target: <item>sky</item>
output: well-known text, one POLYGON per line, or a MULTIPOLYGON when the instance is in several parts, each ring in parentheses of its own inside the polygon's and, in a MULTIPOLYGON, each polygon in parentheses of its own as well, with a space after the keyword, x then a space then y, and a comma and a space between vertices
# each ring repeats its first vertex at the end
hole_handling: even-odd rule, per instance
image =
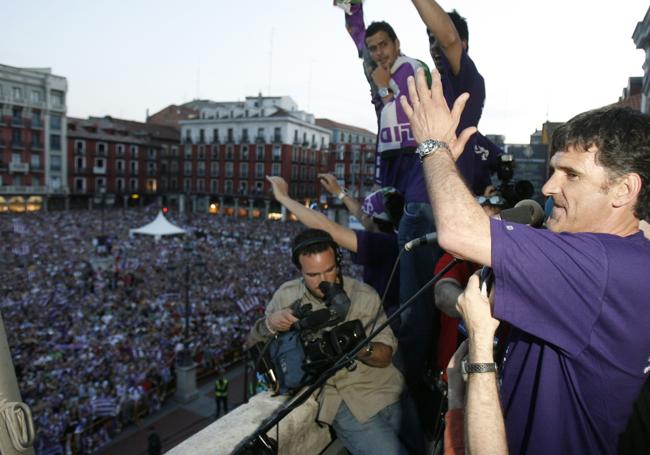
MULTIPOLYGON (((301 109, 341 122, 375 130, 374 111, 370 103, 369 91, 356 50, 345 29, 342 9, 332 6, 332 0, 193 0, 187 3, 174 0, 35 0, 6 2, 2 7, 4 39, 0 40, 0 63, 20 67, 50 67, 54 74, 68 78, 68 115, 76 117, 110 116, 140 121, 170 104, 180 104, 197 98, 231 102, 255 95, 290 96, 301 109)), ((565 121, 577 113, 617 101, 630 76, 643 76, 644 51, 637 49, 631 37, 637 22, 642 21, 650 4, 643 0, 558 0, 532 1, 526 0, 446 0, 439 2, 445 10, 457 9, 468 21, 470 37, 469 53, 485 79, 487 96, 479 128, 485 134, 504 134, 508 143, 529 143, 529 136, 546 121, 565 121)), ((365 0, 366 23, 385 19, 395 28, 404 53, 432 65, 424 27, 410 0, 365 0)))

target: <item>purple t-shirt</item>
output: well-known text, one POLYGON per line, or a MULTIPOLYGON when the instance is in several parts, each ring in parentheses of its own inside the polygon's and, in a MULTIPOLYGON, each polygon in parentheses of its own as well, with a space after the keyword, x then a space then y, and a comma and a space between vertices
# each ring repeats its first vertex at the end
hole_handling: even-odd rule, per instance
POLYGON ((624 430, 634 402, 647 376, 650 351, 650 281, 647 276, 650 260, 650 243, 640 232, 626 238, 605 234, 558 234, 507 222, 491 220, 492 264, 496 279, 495 317, 513 326, 503 360, 501 393, 510 453, 523 454, 615 453, 619 434, 624 430))
MULTIPOLYGON (((351 254, 352 263, 364 266, 363 281, 375 289, 381 298, 383 296, 392 270, 398 255, 398 243, 396 234, 392 233, 374 232, 354 230, 357 238, 357 252, 351 254)), ((384 308, 388 316, 399 307, 399 267, 397 267, 384 303, 384 308)))

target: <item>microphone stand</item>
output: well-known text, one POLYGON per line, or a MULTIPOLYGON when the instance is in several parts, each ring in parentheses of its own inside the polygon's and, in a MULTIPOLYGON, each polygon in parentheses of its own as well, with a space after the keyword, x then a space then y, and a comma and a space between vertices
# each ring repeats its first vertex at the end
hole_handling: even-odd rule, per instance
POLYGON ((354 356, 406 309, 412 305, 420 295, 440 280, 445 273, 463 260, 455 258, 447 265, 381 324, 369 335, 362 339, 351 350, 336 361, 331 367, 326 370, 306 389, 296 398, 288 404, 284 404, 279 408, 264 422, 258 428, 253 434, 245 439, 236 446, 231 455, 241 455, 258 453, 253 451, 257 440, 268 450, 269 444, 265 434, 294 409, 303 403, 332 376, 340 369, 352 365, 355 361, 354 356))

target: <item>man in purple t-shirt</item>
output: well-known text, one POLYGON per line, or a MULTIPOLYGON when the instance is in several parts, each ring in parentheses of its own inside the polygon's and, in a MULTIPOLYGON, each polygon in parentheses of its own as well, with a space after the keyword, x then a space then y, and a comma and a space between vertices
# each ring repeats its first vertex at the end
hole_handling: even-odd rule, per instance
MULTIPOLYGON (((493 267, 496 278, 495 316, 513 326, 502 366, 502 395, 510 453, 615 453, 619 436, 632 410, 632 404, 650 371, 650 314, 648 310, 650 243, 639 230, 639 221, 650 219, 650 116, 626 108, 608 107, 580 114, 558 129, 553 136, 553 174, 541 190, 554 200, 546 231, 487 218, 459 176, 455 161, 474 128, 465 129, 457 139, 455 131, 466 96, 458 98, 451 113, 442 95, 439 75, 434 74, 430 91, 422 74, 417 74, 417 92, 414 80, 408 81, 413 108, 403 99, 419 147, 438 228, 440 246, 456 256, 493 267)), ((481 364, 477 374, 494 374, 494 369, 481 364)), ((478 356, 469 359, 473 363, 488 362, 478 356)))

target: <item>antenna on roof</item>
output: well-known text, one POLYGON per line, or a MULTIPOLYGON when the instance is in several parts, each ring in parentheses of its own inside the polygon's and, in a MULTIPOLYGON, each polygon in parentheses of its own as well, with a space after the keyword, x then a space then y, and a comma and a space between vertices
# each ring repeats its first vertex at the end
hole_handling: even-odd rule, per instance
POLYGON ((273 53, 273 42, 274 28, 271 28, 269 44, 269 62, 268 87, 267 92, 270 96, 271 93, 272 79, 273 53))

